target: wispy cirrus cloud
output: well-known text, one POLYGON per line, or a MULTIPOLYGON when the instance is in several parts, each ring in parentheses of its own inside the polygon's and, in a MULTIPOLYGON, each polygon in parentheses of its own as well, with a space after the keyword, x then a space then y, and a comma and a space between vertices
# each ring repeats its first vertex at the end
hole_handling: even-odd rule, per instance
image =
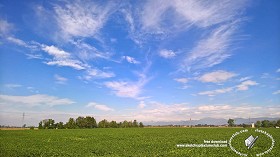
POLYGON ((227 88, 219 89, 208 91, 204 91, 197 94, 199 95, 203 95, 214 96, 220 94, 228 93, 228 92, 232 91, 233 88, 231 87, 227 88))
POLYGON ((230 21, 236 18, 240 13, 239 11, 243 9, 246 4, 246 1, 242 1, 238 0, 233 2, 228 0, 226 1, 209 1, 207 2, 191 0, 184 1, 180 0, 170 1, 164 1, 157 0, 151 1, 146 2, 143 8, 142 15, 141 19, 143 28, 147 30, 154 30, 159 32, 163 32, 168 30, 180 29, 184 28, 185 29, 193 25, 197 27, 202 27, 202 28, 230 21), (168 25, 165 24, 168 23, 168 25))
POLYGON ((235 90, 241 91, 248 90, 250 86, 254 86, 258 85, 258 83, 254 81, 250 80, 247 80, 236 86, 237 89, 235 90))
POLYGON ((190 80, 187 78, 175 78, 174 80, 177 82, 185 84, 190 80))
POLYGON ((170 50, 163 49, 159 51, 159 56, 160 56, 167 59, 172 58, 176 56, 176 53, 174 51, 170 50))
POLYGON ((274 95, 280 94, 280 90, 276 90, 278 91, 273 92, 274 95))
POLYGON ((115 94, 120 97, 138 98, 141 93, 142 89, 142 88, 145 83, 140 81, 141 82, 136 82, 118 81, 112 81, 110 82, 106 82, 105 85, 108 88, 112 89, 114 93, 115 94))
POLYGON ((232 46, 233 38, 237 25, 237 24, 232 23, 234 24, 226 24, 219 27, 214 30, 207 36, 203 39, 201 39, 191 51, 187 54, 185 59, 183 63, 182 64, 182 68, 187 70, 208 68, 221 63, 225 60, 231 56, 231 52, 229 49, 230 46, 232 46))
POLYGON ((65 2, 65 4, 63 5, 55 5, 54 9, 55 13, 55 18, 56 20, 61 33, 62 37, 66 38, 79 37, 92 37, 97 34, 102 27, 103 27, 107 20, 111 12, 113 12, 115 8, 113 8, 114 4, 110 2, 111 3, 101 4, 96 2, 86 1, 74 1, 73 3, 65 2))
POLYGON ((109 107, 105 105, 100 104, 95 102, 89 102, 91 103, 87 103, 89 104, 85 106, 89 108, 92 107, 98 110, 103 111, 114 111, 114 109, 109 107))
POLYGON ((50 55, 53 56, 53 60, 47 61, 46 62, 47 65, 67 66, 79 70, 85 69, 89 66, 80 61, 72 58, 70 53, 60 49, 52 45, 53 46, 42 45, 42 50, 46 52, 50 55))
POLYGON ((123 59, 132 64, 140 64, 141 62, 136 60, 136 59, 130 56, 122 56, 122 60, 123 59))
POLYGON ((234 73, 221 70, 217 70, 217 71, 210 72, 203 75, 198 78, 199 81, 204 82, 219 83, 225 82, 226 81, 232 78, 233 77, 237 76, 238 75, 234 73))
POLYGON ((4 87, 11 89, 22 87, 22 85, 18 84, 4 84, 4 87))
POLYGON ((69 105, 75 103, 75 102, 69 99, 65 98, 60 98, 53 96, 45 95, 41 94, 37 94, 35 95, 24 96, 6 95, 0 95, 1 104, 6 105, 17 105, 30 107, 39 106, 48 106, 50 107, 58 105, 69 105))
POLYGON ((54 78, 56 82, 56 83, 61 84, 67 84, 65 83, 69 80, 68 79, 57 74, 56 75, 55 73, 54 78))
POLYGON ((153 102, 149 102, 146 108, 141 110, 133 117, 142 121, 150 121, 151 119, 154 121, 176 121, 190 119, 188 118, 195 119, 200 119, 208 117, 215 118, 221 118, 225 119, 229 117, 232 118, 248 118, 248 112, 251 117, 265 117, 263 116, 272 117, 280 117, 280 108, 277 106, 268 106, 246 105, 242 105, 220 104, 203 104, 196 106, 191 106, 186 103, 176 104, 165 104, 153 102))
POLYGON ((143 6, 143 10, 140 17, 141 21, 142 31, 151 34, 178 34, 178 32, 189 30, 190 28, 195 27, 204 30, 204 34, 191 50, 185 53, 185 59, 182 61, 180 70, 183 71, 190 70, 194 70, 212 67, 223 62, 232 55, 232 51, 229 50, 237 39, 236 35, 239 24, 243 17, 241 17, 242 11, 247 5, 247 1, 214 1, 208 1, 206 2, 190 0, 186 1, 177 0, 173 1, 155 1, 148 1, 143 6))
POLYGON ((94 59, 99 59, 97 58, 103 59, 110 60, 110 58, 112 54, 107 52, 102 52, 100 51, 95 47, 89 44, 79 40, 78 41, 70 40, 71 44, 75 45, 76 49, 77 55, 80 59, 84 61, 88 61, 94 59))
POLYGON ((148 63, 144 69, 143 72, 139 73, 137 73, 138 77, 138 81, 109 81, 104 83, 104 84, 106 87, 111 89, 115 95, 121 97, 125 97, 137 99, 142 99, 146 97, 144 97, 139 96, 142 94, 143 88, 146 84, 147 83, 149 82, 150 78, 147 78, 146 74, 151 64, 149 61, 148 63))
POLYGON ((199 92, 198 95, 217 96, 215 95, 227 93, 233 91, 244 91, 249 90, 250 85, 251 86, 255 86, 259 84, 259 83, 256 82, 251 80, 247 80, 240 83, 241 84, 232 87, 222 88, 223 89, 218 89, 207 91, 199 92))
POLYGON ((87 80, 90 80, 96 78, 94 79, 106 78, 110 78, 115 77, 115 74, 112 72, 107 72, 100 70, 96 68, 91 68, 87 70, 86 74, 83 78, 87 80))
POLYGON ((1 36, 5 36, 9 35, 14 28, 13 24, 9 23, 7 20, 1 19, 0 20, 0 38, 1 36))

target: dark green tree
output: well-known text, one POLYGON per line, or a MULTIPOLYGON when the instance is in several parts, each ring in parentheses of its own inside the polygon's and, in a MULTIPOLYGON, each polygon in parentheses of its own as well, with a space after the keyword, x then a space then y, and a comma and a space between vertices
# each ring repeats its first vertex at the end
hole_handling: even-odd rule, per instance
POLYGON ((43 129, 42 121, 40 121, 39 124, 38 129, 43 129))
POLYGON ((56 124, 56 128, 59 129, 64 129, 64 125, 63 122, 60 122, 56 124))
POLYGON ((257 121, 255 125, 256 125, 257 128, 261 127, 262 123, 261 125, 261 121, 257 121))
POLYGON ((277 121, 276 126, 280 127, 280 119, 278 120, 277 121))
POLYGON ((76 124, 78 128, 86 128, 86 121, 84 117, 80 116, 77 118, 76 119, 76 124))
POLYGON ((97 124, 95 118, 93 117, 87 116, 85 119, 86 124, 86 128, 97 128, 97 124))
POLYGON ((98 127, 101 128, 109 128, 110 127, 110 123, 105 119, 103 120, 98 123, 98 127))
POLYGON ((118 128, 118 125, 116 121, 111 121, 110 123, 110 127, 113 128, 118 128))
POLYGON ((262 125, 260 126, 265 127, 269 127, 269 120, 263 120, 262 123, 262 125))
POLYGON ((75 122, 74 118, 69 118, 68 122, 66 124, 66 128, 71 129, 76 129, 77 127, 76 123, 75 122))
POLYGON ((138 123, 137 120, 134 120, 132 126, 134 127, 138 127, 138 123))
POLYGON ((142 122, 140 122, 139 125, 140 128, 143 128, 144 126, 142 122))
POLYGON ((234 119, 229 119, 228 121, 228 125, 231 127, 235 126, 234 125, 234 119))

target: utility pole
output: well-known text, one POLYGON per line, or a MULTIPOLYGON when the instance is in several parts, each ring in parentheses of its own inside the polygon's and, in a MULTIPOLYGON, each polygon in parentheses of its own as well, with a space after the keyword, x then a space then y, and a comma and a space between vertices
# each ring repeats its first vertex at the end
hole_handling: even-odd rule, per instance
POLYGON ((22 117, 22 127, 25 127, 24 123, 25 113, 26 112, 23 112, 22 117))

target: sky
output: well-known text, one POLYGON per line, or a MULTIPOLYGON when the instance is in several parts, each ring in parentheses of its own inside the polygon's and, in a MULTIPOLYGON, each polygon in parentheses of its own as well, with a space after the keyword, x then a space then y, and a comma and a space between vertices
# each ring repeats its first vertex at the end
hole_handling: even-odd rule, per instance
POLYGON ((213 1, 187 0, 163 1, 159 0, 141 1, 93 1, 81 0, 67 1, 61 0, 15 1, 1 0, 0 5, 0 125, 20 125, 24 124, 37 126, 40 120, 51 118, 57 121, 66 122, 70 117, 87 116, 93 116, 99 121, 103 119, 120 121, 136 119, 143 122, 154 121, 176 121, 206 118, 219 118, 280 117, 280 2, 276 0, 269 1, 261 0, 217 0, 213 1))

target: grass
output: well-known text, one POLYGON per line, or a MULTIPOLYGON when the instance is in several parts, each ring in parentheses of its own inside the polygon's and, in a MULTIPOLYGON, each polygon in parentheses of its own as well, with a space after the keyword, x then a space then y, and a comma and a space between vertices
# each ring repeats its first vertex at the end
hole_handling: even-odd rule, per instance
MULTIPOLYGON (((241 128, 126 128, 116 128, 118 129, 108 128, 109 129, 104 129, 50 130, 0 130, 0 156, 73 156, 154 156, 238 156, 229 147, 219 148, 178 148, 176 144, 203 144, 204 140, 229 140, 232 134, 243 129, 241 128)), ((253 148, 249 152, 244 145, 244 140, 250 134, 248 133, 236 137, 233 141, 232 145, 243 153, 248 153, 250 156, 260 152, 269 147, 269 138, 265 137, 265 135, 259 135, 260 137, 253 148), (241 142, 238 143, 239 137, 241 142)), ((280 129, 269 128, 271 129, 262 129, 271 134, 276 142, 274 147, 270 153, 264 156, 276 156, 280 154, 280 129)), ((252 131, 254 138, 257 134, 252 131)))

